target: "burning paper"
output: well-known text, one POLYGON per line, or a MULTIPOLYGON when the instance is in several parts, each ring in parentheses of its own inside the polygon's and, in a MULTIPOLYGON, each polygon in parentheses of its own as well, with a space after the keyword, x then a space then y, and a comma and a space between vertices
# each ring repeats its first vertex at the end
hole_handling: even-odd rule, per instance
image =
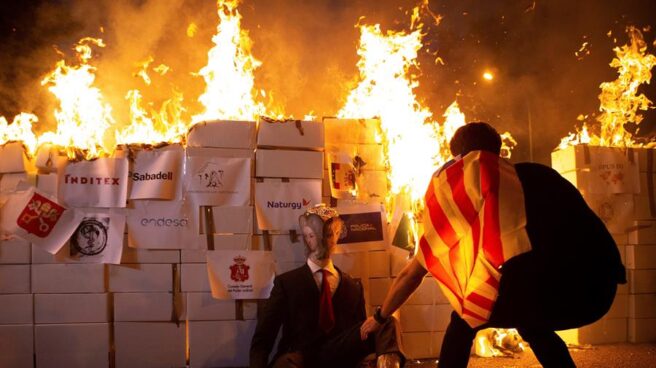
POLYGON ((255 183, 255 201, 257 221, 259 229, 264 230, 289 230, 298 228, 298 218, 304 213, 306 209, 315 205, 321 203, 321 195, 322 183, 320 179, 293 179, 285 183, 279 179, 265 179, 264 181, 255 183))
POLYGON ((185 187, 188 192, 194 193, 194 197, 200 198, 198 205, 213 205, 242 206, 250 204, 251 182, 251 159, 236 157, 187 157, 185 187))
POLYGON ((57 253, 63 245, 67 242, 82 220, 83 213, 75 210, 67 209, 32 186, 21 186, 13 193, 9 195, 0 212, 0 231, 5 235, 16 235, 30 242, 52 254, 57 253))
POLYGON ((269 251, 235 251, 207 251, 207 266, 210 285, 213 298, 218 299, 267 299, 273 286, 273 280, 275 276, 273 254, 269 251))
POLYGON ((96 207, 102 207, 106 208, 126 206, 128 173, 128 159, 108 158, 101 158, 93 161, 69 162, 59 174, 59 196, 66 205, 79 208, 96 207))
POLYGON ((0 146, 0 173, 17 173, 29 171, 28 169, 31 165, 29 160, 26 155, 25 146, 20 142, 11 142, 0 146))
POLYGON ((183 171, 182 167, 184 152, 180 145, 171 146, 171 149, 141 151, 137 153, 132 170, 129 174, 131 185, 129 199, 160 199, 169 200, 181 198, 181 187, 183 171))
POLYGON ((338 199, 354 199, 356 191, 356 169, 353 163, 353 159, 348 153, 342 152, 326 152, 326 156, 329 169, 329 178, 330 182, 331 196, 338 199))
POLYGON ((122 253, 126 218, 124 214, 111 210, 88 209, 83 211, 84 216, 81 222, 71 237, 69 244, 70 246, 70 257, 76 259, 84 260, 91 263, 97 263, 120 264, 122 253))
POLYGON ((186 201, 155 201, 137 200, 132 202, 135 207, 128 212, 127 220, 128 232, 128 245, 133 248, 152 249, 196 249, 200 247, 197 223, 194 219, 192 206, 186 201))

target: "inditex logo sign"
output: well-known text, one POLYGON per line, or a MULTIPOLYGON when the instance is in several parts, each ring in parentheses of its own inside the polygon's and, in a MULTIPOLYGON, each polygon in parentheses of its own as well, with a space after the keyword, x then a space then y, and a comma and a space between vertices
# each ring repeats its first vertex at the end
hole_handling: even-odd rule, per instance
POLYGON ((153 180, 172 181, 173 179, 173 172, 171 171, 165 172, 161 171, 158 173, 145 173, 133 172, 129 173, 129 177, 130 177, 132 181, 149 181, 153 180))
POLYGON ((175 218, 162 217, 158 218, 142 218, 140 221, 141 226, 146 227, 151 227, 149 226, 158 227, 188 227, 189 221, 185 218, 175 218))
POLYGON ((267 201, 267 208, 271 208, 280 209, 290 208, 293 210, 301 209, 301 208, 309 206, 312 200, 306 200, 304 197, 301 202, 291 201, 267 201))

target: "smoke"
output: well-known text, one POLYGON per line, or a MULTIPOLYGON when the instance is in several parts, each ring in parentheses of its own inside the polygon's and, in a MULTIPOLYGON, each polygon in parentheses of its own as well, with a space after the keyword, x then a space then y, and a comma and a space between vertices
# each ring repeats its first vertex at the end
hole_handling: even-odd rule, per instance
MULTIPOLYGON (((429 1, 430 10, 444 17, 438 26, 428 14, 423 15, 425 38, 419 59, 421 71, 417 93, 439 121, 445 108, 456 98, 469 120, 487 120, 500 131, 510 131, 520 143, 513 158, 549 163, 549 154, 567 132, 573 130, 578 114, 593 114, 598 108, 599 83, 616 79, 615 71, 607 65, 613 57, 612 48, 628 41, 623 29, 628 25, 653 26, 654 0, 628 0, 621 2, 554 0, 529 0, 485 2, 470 0, 429 1), (487 69, 495 75, 489 83, 480 77, 487 69), (586 41, 589 54, 574 55, 586 41)), ((200 0, 90 0, 30 1, 4 0, 0 10, 0 114, 10 118, 22 111, 37 113, 41 120, 39 130, 52 129, 53 96, 39 83, 61 57, 56 48, 72 58, 71 48, 81 37, 102 37, 108 45, 90 62, 98 68, 97 80, 118 124, 126 124, 128 117, 125 95, 129 89, 138 88, 154 109, 177 90, 183 93, 188 117, 201 111, 197 99, 204 89, 203 79, 193 75, 205 65, 218 19, 215 2, 200 0), (172 70, 161 77, 150 70, 151 86, 135 75, 140 63, 152 56, 152 66, 166 63, 172 70), (197 32, 186 32, 193 22, 197 32)), ((266 91, 268 105, 298 118, 311 111, 317 116, 334 115, 342 105, 349 89, 357 82, 358 23, 380 23, 383 29, 408 30, 410 26, 409 12, 419 1, 401 0, 368 1, 362 0, 243 0, 238 10, 243 16, 242 27, 248 31, 253 42, 253 55, 264 63, 255 73, 256 87, 266 91)), ((653 54, 653 29, 644 33, 653 54)), ((654 90, 645 89, 647 96, 656 100, 654 90)), ((654 119, 648 115, 645 124, 654 119)))

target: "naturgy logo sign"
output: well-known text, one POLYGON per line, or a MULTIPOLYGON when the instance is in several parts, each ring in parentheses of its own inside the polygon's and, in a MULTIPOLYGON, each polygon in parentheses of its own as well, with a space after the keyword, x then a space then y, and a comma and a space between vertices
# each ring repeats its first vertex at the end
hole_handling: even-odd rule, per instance
POLYGON ((302 209, 300 208, 307 207, 311 202, 311 200, 307 200, 303 198, 301 202, 290 201, 284 202, 286 201, 267 201, 267 208, 272 208, 279 209, 290 208, 293 210, 302 209))

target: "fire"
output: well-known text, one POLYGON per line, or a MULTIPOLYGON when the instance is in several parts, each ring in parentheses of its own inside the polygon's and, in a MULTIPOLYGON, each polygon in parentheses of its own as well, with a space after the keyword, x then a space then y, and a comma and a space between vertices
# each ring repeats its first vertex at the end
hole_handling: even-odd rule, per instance
POLYGON ((441 160, 437 135, 431 121, 432 113, 418 102, 414 90, 419 84, 411 72, 412 68, 417 66, 417 53, 422 45, 420 28, 412 32, 382 32, 379 25, 360 25, 361 33, 358 64, 361 80, 359 84, 348 96, 345 104, 337 116, 344 118, 379 118, 386 145, 390 170, 388 175, 391 183, 391 192, 395 194, 407 191, 413 200, 417 201, 421 199, 428 184, 432 172, 436 170, 441 160))
POLYGON ((69 158, 76 158, 77 153, 82 153, 86 159, 96 158, 113 150, 113 141, 111 135, 106 132, 114 123, 111 113, 111 106, 105 102, 101 90, 94 86, 95 76, 95 68, 87 63, 92 57, 92 46, 99 47, 105 46, 102 40, 87 37, 80 40, 75 49, 78 60, 77 65, 67 65, 66 61, 62 60, 57 63, 55 70, 45 77, 41 83, 48 86, 48 90, 53 93, 59 102, 59 107, 55 111, 55 117, 58 124, 56 132, 48 132, 39 137, 39 143, 52 143, 61 147, 65 147, 69 158))
POLYGON ((31 156, 34 156, 37 148, 37 138, 32 129, 33 124, 37 122, 38 120, 37 116, 27 113, 21 113, 15 116, 11 124, 9 124, 5 117, 0 116, 0 145, 14 141, 21 141, 27 149, 27 153, 31 156))
POLYGON ((610 66, 617 69, 619 76, 615 81, 600 84, 601 92, 599 96, 601 113, 596 119, 599 124, 599 134, 590 135, 588 127, 584 124, 580 132, 571 134, 563 139, 558 148, 562 149, 570 145, 586 143, 603 146, 629 147, 636 145, 631 133, 625 131, 625 124, 630 123, 639 124, 644 117, 638 111, 645 111, 652 108, 652 102, 643 94, 638 94, 638 86, 651 81, 651 70, 656 64, 656 56, 647 53, 647 45, 640 30, 634 27, 630 27, 626 30, 630 38, 630 44, 614 48, 616 56, 611 62, 610 66))
POLYGON ((208 120, 222 119, 227 120, 257 120, 258 116, 263 115, 265 108, 263 104, 255 101, 254 90, 254 71, 262 63, 251 55, 251 41, 247 31, 241 29, 241 16, 237 9, 239 0, 218 0, 217 4, 218 8, 219 22, 216 33, 212 39, 215 45, 208 53, 208 64, 199 71, 206 83, 206 91, 198 98, 204 107, 204 112, 193 117, 193 123, 208 120))
POLYGON ((152 117, 142 108, 142 97, 139 90, 129 90, 126 98, 130 104, 130 124, 120 131, 116 133, 116 140, 117 144, 149 144, 154 145, 165 142, 172 143, 181 142, 183 137, 188 129, 187 124, 182 121, 181 115, 184 110, 182 106, 183 97, 180 92, 174 91, 174 97, 164 102, 159 111, 151 111, 152 117))
POLYGON ((519 334, 516 329, 496 329, 490 328, 479 331, 475 338, 475 352, 478 357, 485 357, 512 356, 525 350, 525 343, 519 334))

